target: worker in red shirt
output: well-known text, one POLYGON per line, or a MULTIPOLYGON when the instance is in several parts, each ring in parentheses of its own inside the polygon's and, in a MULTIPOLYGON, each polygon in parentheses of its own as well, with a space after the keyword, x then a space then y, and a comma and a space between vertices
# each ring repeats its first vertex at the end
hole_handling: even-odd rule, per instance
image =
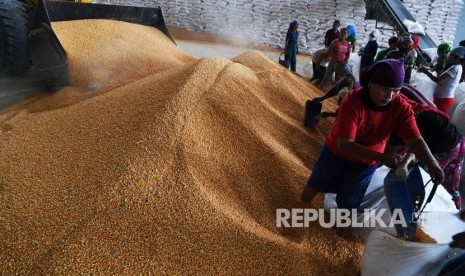
POLYGON ((393 131, 400 137, 416 156, 419 161, 427 165, 431 177, 442 184, 444 177, 444 173, 424 141, 416 124, 412 108, 404 96, 398 96, 404 79, 404 66, 402 60, 388 59, 376 63, 365 68, 362 73, 361 80, 362 87, 351 91, 345 96, 341 103, 337 119, 326 139, 314 168, 301 196, 303 202, 311 202, 318 193, 337 193, 336 201, 338 208, 355 209, 359 208, 372 177, 380 162, 392 168, 396 168, 403 157, 396 153, 384 153, 385 145, 393 131))

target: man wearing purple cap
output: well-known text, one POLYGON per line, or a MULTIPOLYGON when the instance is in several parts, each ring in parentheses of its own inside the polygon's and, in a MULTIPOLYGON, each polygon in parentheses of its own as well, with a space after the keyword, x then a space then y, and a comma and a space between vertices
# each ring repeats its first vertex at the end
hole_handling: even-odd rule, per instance
POLYGON ((402 60, 390 59, 381 61, 365 68, 362 73, 361 80, 362 87, 352 91, 344 97, 340 105, 338 117, 329 134, 302 194, 301 200, 310 203, 318 193, 337 193, 336 201, 339 208, 350 209, 358 209, 373 175, 380 162, 392 168, 396 167, 402 159, 401 155, 394 153, 384 153, 386 142, 394 131, 406 144, 421 162, 427 165, 432 178, 442 183, 444 178, 443 172, 421 136, 416 124, 412 108, 403 96, 399 94, 404 78, 404 66, 402 60))

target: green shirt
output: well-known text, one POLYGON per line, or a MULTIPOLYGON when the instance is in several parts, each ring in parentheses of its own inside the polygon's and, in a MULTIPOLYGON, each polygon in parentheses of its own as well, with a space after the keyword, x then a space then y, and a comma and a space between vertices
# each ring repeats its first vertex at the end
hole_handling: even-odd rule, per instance
POLYGON ((349 36, 347 39, 347 41, 351 44, 357 43, 356 42, 356 38, 352 36, 349 36))
POLYGON ((378 53, 376 57, 375 62, 377 62, 381 60, 385 59, 386 56, 390 50, 389 48, 384 50, 383 50, 379 52, 378 53))

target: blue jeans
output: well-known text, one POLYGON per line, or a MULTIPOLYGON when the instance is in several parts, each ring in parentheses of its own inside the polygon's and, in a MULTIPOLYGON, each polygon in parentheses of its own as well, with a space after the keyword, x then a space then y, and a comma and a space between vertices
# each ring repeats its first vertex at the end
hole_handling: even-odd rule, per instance
POLYGON ((297 55, 297 51, 296 49, 290 50, 288 49, 286 52, 285 57, 288 61, 289 59, 290 70, 294 72, 296 72, 297 55))

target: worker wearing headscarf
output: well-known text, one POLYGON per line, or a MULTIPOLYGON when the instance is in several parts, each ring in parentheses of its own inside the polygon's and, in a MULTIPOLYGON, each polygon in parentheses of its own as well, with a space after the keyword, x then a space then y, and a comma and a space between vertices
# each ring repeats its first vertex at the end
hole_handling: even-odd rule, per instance
POLYGON ((379 31, 375 29, 371 32, 369 36, 369 40, 365 46, 359 51, 359 55, 361 56, 360 66, 360 70, 374 63, 374 61, 378 48, 378 43, 377 41, 379 37, 379 31))
POLYGON ((379 162, 391 167, 397 167, 402 158, 398 153, 384 153, 384 148, 389 137, 394 132, 403 140, 420 161, 427 164, 431 177, 442 183, 444 179, 444 174, 421 136, 415 121, 414 114, 411 107, 404 96, 399 95, 404 78, 404 69, 402 60, 391 59, 378 62, 364 69, 362 73, 364 86, 348 93, 342 100, 336 122, 331 129, 308 181, 301 196, 302 201, 311 202, 318 193, 337 193, 336 201, 338 208, 349 209, 358 209, 379 162))
POLYGON ((299 37, 298 26, 299 25, 297 20, 293 20, 290 24, 287 32, 284 50, 286 60, 288 60, 291 71, 296 72, 297 57, 298 51, 298 41, 299 37))
POLYGON ((446 69, 445 66, 446 66, 449 54, 451 51, 451 46, 447 43, 443 43, 439 45, 438 44, 437 52, 438 56, 435 63, 433 70, 436 72, 436 76, 437 76, 441 75, 444 70, 446 69))
POLYGON ((404 33, 398 40, 398 50, 391 51, 387 54, 386 59, 396 59, 403 58, 404 62, 405 74, 404 79, 404 83, 409 84, 411 79, 411 75, 413 68, 415 64, 416 57, 416 53, 413 48, 414 42, 412 36, 408 33, 404 33))
POLYGON ((356 31, 354 26, 353 25, 349 25, 347 26, 348 34, 347 41, 350 43, 351 47, 351 51, 352 53, 355 52, 356 38, 356 31))

